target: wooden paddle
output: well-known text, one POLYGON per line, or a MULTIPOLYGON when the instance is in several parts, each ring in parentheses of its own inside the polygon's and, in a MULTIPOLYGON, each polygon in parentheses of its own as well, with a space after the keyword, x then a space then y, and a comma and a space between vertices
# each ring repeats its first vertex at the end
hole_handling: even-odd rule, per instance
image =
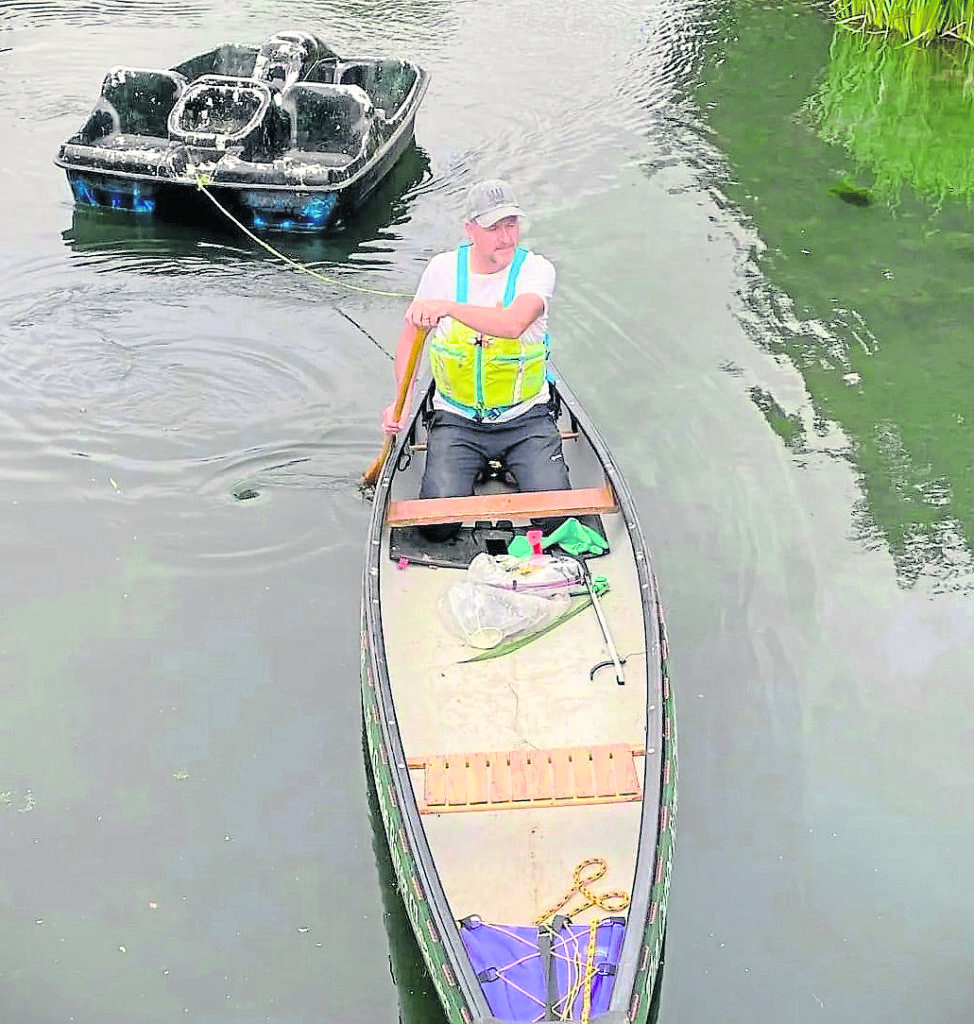
MULTIPOLYGON (((393 409, 394 419, 399 419, 411 390, 426 337, 429 329, 416 328, 415 335, 410 349, 406 366, 396 397, 393 409)), ((361 480, 361 486, 370 487, 375 485, 382 467, 394 443, 395 435, 388 434, 386 437, 381 450, 376 458, 365 472, 361 480)))

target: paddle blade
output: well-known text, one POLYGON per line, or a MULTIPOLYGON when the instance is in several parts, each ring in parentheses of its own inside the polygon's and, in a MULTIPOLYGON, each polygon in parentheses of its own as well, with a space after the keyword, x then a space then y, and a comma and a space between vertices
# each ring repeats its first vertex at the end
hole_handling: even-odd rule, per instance
POLYGON ((383 465, 392 447, 393 441, 393 436, 389 435, 386 439, 381 450, 375 459, 362 476, 359 486, 366 487, 374 487, 377 481, 383 465))

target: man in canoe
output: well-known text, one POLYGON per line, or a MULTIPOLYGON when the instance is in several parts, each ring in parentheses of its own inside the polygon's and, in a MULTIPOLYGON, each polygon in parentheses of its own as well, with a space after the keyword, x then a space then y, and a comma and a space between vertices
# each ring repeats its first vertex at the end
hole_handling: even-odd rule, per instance
MULTIPOLYGON (((478 475, 492 459, 501 463, 522 491, 559 490, 570 486, 559 433, 550 406, 546 369, 548 350, 548 306, 555 286, 556 270, 546 258, 518 246, 522 212, 509 184, 496 178, 477 183, 468 191, 464 229, 467 241, 454 250, 435 255, 425 269, 405 316, 395 355, 396 383, 400 388, 417 329, 428 330, 430 368, 436 384, 420 498, 471 496, 478 475)), ((397 421, 393 402, 383 413, 382 424, 386 433, 396 433, 409 419, 409 396, 397 421)), ((424 527, 429 539, 446 540, 457 532, 459 523, 424 527)))

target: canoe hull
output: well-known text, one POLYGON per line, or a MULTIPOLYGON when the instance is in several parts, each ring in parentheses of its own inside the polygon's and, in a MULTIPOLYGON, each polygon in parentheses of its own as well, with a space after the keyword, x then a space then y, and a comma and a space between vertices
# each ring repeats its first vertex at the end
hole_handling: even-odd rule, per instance
MULTIPOLYGON (((450 847, 442 832, 448 819, 472 818, 469 814, 429 813, 417 788, 409 715, 400 721, 389 671, 388 652, 397 650, 395 635, 384 635, 384 618, 395 632, 395 623, 383 614, 380 575, 397 571, 389 559, 388 530, 383 538, 383 521, 392 506, 391 493, 395 467, 402 464, 409 435, 404 433, 392 451, 377 485, 363 583, 362 632, 362 707, 370 762, 395 872, 406 910, 438 996, 450 1021, 467 1023, 494 1020, 459 930, 457 907, 467 908, 466 895, 448 870, 441 878, 450 847)), ((634 559, 644 600, 645 648, 649 665, 642 806, 635 845, 625 941, 615 970, 611 1003, 589 1019, 603 1023, 652 1020, 655 994, 661 971, 673 851, 677 771, 676 724, 668 674, 665 628, 648 559, 634 559)), ((571 413, 571 425, 591 442, 619 499, 620 513, 635 551, 646 551, 631 499, 603 443, 563 383, 558 388, 571 413)), ((527 821, 534 811, 519 809, 481 817, 481 821, 527 821)), ((576 815, 569 830, 584 827, 594 809, 580 807, 553 813, 576 815)), ((489 857, 489 852, 471 849, 470 856, 489 857)), ((521 874, 515 873, 510 886, 517 888, 521 874)), ((407 571, 417 573, 436 571, 418 567, 407 571)))
MULTIPOLYGON (((369 764, 398 891, 438 998, 450 1024, 480 1024, 490 1018, 478 1017, 457 981, 457 973, 451 965, 451 956, 440 937, 437 919, 442 917, 443 907, 438 908, 421 881, 419 860, 411 845, 402 804, 411 798, 398 787, 390 750, 394 746, 383 725, 380 700, 375 681, 369 630, 363 615, 362 640, 362 708, 369 764)), ((655 866, 649 910, 643 926, 639 960, 634 973, 631 997, 625 1021, 643 1024, 655 1019, 655 1003, 663 962, 667 906, 673 862, 677 803, 677 754, 675 712, 668 682, 664 699, 667 746, 660 816, 659 851, 655 866)))
POLYGON ((476 1019, 471 1001, 461 988, 451 963, 457 951, 448 952, 441 937, 444 904, 424 881, 422 857, 414 848, 418 822, 410 821, 409 797, 402 790, 400 773, 395 770, 394 737, 389 735, 381 708, 386 703, 380 695, 366 620, 363 614, 362 643, 362 707, 369 762, 387 843, 400 895, 428 972, 441 1004, 451 1024, 471 1024, 476 1019))

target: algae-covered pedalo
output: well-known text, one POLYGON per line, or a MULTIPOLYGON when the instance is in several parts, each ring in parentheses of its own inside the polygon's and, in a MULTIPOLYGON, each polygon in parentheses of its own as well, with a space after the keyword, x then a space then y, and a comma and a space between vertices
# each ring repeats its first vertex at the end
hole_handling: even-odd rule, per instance
POLYGON ((868 31, 892 32, 902 37, 907 43, 928 44, 941 39, 956 39, 974 47, 974 0, 833 0, 833 11, 840 24, 868 31))

